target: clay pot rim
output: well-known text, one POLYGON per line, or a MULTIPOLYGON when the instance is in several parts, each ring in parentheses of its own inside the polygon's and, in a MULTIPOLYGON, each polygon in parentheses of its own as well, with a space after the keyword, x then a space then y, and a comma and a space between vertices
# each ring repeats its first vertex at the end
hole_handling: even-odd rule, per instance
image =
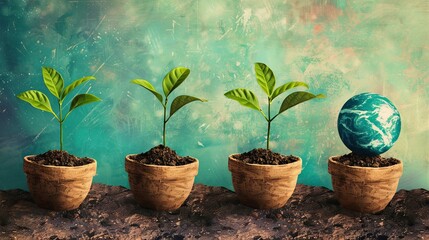
POLYGON ((127 156, 126 154, 125 160, 139 165, 143 167, 143 166, 149 168, 176 168, 178 169, 183 168, 187 168, 191 167, 196 164, 199 164, 199 162, 196 158, 188 156, 190 158, 195 161, 184 165, 173 166, 165 165, 148 164, 146 163, 141 163, 135 160, 130 158, 130 156, 135 156, 139 154, 128 154, 127 156))
POLYGON ((402 168, 403 166, 403 164, 401 160, 397 159, 399 162, 399 163, 393 165, 380 167, 368 167, 356 166, 352 166, 346 165, 334 160, 334 158, 338 158, 342 156, 341 155, 337 155, 335 156, 330 156, 328 162, 328 163, 343 167, 353 169, 370 169, 374 171, 381 171, 389 169, 398 168, 402 168))
POLYGON ((38 166, 42 168, 50 169, 54 168, 59 169, 76 169, 92 167, 92 165, 97 164, 97 162, 96 160, 92 158, 87 158, 93 161, 92 162, 84 165, 76 166, 63 166, 47 165, 39 164, 30 159, 31 158, 33 158, 37 155, 26 155, 28 156, 24 156, 24 161, 29 164, 33 164, 38 166))
POLYGON ((261 164, 249 163, 245 163, 235 158, 237 157, 234 156, 240 155, 243 153, 233 153, 235 154, 230 154, 228 157, 229 160, 232 161, 236 162, 240 164, 252 167, 269 168, 289 168, 294 166, 295 165, 301 165, 302 163, 302 159, 298 156, 293 156, 298 158, 298 161, 292 162, 292 163, 276 165, 268 164, 261 164))

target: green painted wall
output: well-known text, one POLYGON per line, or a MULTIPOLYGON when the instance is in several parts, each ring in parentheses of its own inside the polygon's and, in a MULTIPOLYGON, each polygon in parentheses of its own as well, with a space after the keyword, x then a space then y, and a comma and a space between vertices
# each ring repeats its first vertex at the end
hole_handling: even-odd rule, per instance
MULTIPOLYGON (((107 1, 25 1, 0 0, 0 121, 0 189, 26 188, 25 177, 22 171, 22 157, 58 148, 58 123, 47 113, 36 110, 15 98, 16 94, 28 89, 45 90, 41 74, 41 65, 51 66, 59 70, 68 83, 85 75, 94 75, 98 80, 87 84, 79 90, 90 92, 101 97, 104 101, 76 110, 65 123, 65 147, 72 155, 93 157, 98 160, 98 173, 94 181, 115 185, 128 186, 124 165, 124 155, 145 151, 161 142, 161 107, 153 96, 142 89, 129 83, 133 78, 144 78, 155 83, 159 90, 162 78, 172 67, 182 65, 191 69, 191 75, 176 93, 193 95, 209 98, 209 103, 193 103, 174 116, 168 126, 167 144, 182 155, 190 155, 200 159, 200 169, 197 182, 212 185, 232 186, 227 166, 227 155, 265 146, 265 120, 255 111, 243 108, 222 95, 228 90, 239 87, 249 87, 261 98, 263 94, 256 83, 253 71, 253 62, 264 62, 272 68, 279 83, 294 80, 301 80, 310 84, 312 93, 326 93, 327 99, 308 102, 291 110, 274 121, 272 131, 272 149, 280 153, 299 155, 303 160, 303 169, 298 183, 331 187, 330 177, 327 171, 327 160, 329 156, 349 153, 337 134, 336 119, 340 108, 347 99, 356 94, 368 91, 385 95, 396 105, 402 116, 402 132, 395 146, 384 155, 403 159, 405 169, 399 188, 429 188, 429 30, 429 2, 425 0, 403 1, 348 1, 342 0, 310 1, 248 0, 238 1, 172 0, 130 1, 115 0, 107 1)), ((275 102, 274 109, 279 108, 279 102, 275 102)))

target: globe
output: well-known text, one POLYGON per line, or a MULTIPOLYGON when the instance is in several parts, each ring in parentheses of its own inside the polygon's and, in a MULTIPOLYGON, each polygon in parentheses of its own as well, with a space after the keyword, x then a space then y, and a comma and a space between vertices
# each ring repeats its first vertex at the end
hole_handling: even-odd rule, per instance
POLYGON ((382 154, 391 148, 398 138, 401 130, 401 119, 398 111, 391 101, 387 98, 378 94, 372 93, 363 93, 352 97, 345 103, 340 112, 338 118, 338 131, 341 139, 346 146, 353 152, 361 155, 370 156, 374 156, 382 154))

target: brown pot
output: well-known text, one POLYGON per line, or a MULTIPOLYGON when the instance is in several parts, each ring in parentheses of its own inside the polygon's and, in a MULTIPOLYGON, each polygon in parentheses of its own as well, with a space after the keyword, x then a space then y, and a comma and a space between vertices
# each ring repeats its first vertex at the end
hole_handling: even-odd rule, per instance
POLYGON ((59 211, 72 210, 78 208, 89 192, 92 182, 93 177, 96 173, 96 160, 92 159, 92 163, 80 166, 71 167, 67 166, 58 166, 42 165, 32 161, 35 155, 25 156, 23 168, 27 176, 27 182, 29 189, 34 201, 39 207, 59 211))
POLYGON ((341 206, 351 210, 367 213, 375 213, 384 209, 393 197, 396 191, 403 170, 403 166, 402 162, 391 166, 375 168, 373 167, 348 166, 338 162, 336 160, 339 156, 329 157, 328 168, 328 172, 331 174, 334 193, 341 206))
POLYGON ((196 158, 194 162, 185 165, 175 166, 167 166, 146 164, 140 163, 130 158, 132 156, 136 156, 135 155, 127 155, 125 159, 125 168, 128 173, 130 187, 135 199, 142 207, 157 210, 174 210, 179 208, 188 197, 192 189, 195 177, 198 173, 199 162, 196 158))
POLYGON ((234 154, 229 156, 228 167, 231 172, 234 189, 241 203, 254 208, 265 209, 276 209, 284 206, 294 191, 297 181, 298 176, 301 171, 302 161, 299 157, 299 160, 292 163, 280 165, 268 165, 243 163, 243 162, 236 159, 239 154, 234 154))

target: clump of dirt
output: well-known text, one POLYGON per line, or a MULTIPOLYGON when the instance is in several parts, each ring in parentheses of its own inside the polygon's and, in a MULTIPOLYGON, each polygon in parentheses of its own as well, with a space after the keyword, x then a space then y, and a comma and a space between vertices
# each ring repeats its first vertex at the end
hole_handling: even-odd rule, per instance
POLYGON ((257 148, 259 149, 254 149, 248 152, 236 155, 236 158, 241 161, 245 163, 256 164, 277 165, 287 164, 290 163, 298 161, 299 159, 298 157, 290 155, 288 156, 282 155, 278 153, 272 152, 271 150, 267 149, 257 148))
POLYGON ((54 150, 50 150, 42 154, 37 155, 32 159, 31 160, 39 164, 43 165, 64 166, 69 166, 71 167, 76 166, 80 166, 92 163, 94 161, 91 159, 86 157, 82 158, 79 158, 75 156, 70 154, 66 151, 54 150))
POLYGON ((351 152, 351 153, 344 155, 341 156, 335 159, 334 160, 341 163, 345 165, 351 166, 370 167, 386 167, 401 163, 398 159, 392 158, 385 158, 379 155, 375 156, 367 156, 361 155, 351 152))
POLYGON ((178 155, 175 151, 166 146, 162 145, 157 146, 152 148, 148 151, 131 157, 130 158, 138 162, 146 164, 160 165, 173 166, 185 165, 191 163, 195 161, 194 159, 188 156, 182 157, 178 155))

